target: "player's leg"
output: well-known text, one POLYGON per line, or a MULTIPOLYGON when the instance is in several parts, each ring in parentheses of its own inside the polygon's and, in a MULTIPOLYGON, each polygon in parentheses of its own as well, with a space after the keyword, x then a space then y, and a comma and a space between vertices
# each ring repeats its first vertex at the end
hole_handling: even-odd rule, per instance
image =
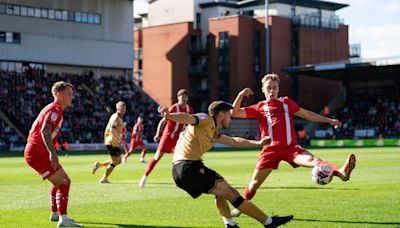
MULTIPOLYGON (((255 195, 257 191, 257 190, 262 184, 272 171, 273 169, 271 168, 259 170, 256 167, 253 173, 252 180, 251 178, 250 182, 246 185, 244 193, 244 198, 247 200, 251 200, 255 195)), ((230 214, 234 217, 236 217, 240 216, 241 212, 237 209, 233 209, 230 214)))
POLYGON ((54 186, 52 186, 50 193, 50 200, 51 210, 50 221, 57 221, 59 220, 58 207, 57 209, 56 198, 57 188, 54 186))
POLYGON ((294 157, 293 162, 294 164, 305 167, 311 168, 319 164, 326 164, 330 166, 333 172, 333 175, 338 177, 339 178, 343 181, 345 181, 349 180, 351 172, 354 169, 356 161, 355 157, 353 154, 349 155, 344 165, 339 169, 333 164, 324 160, 321 159, 315 156, 311 153, 301 148, 303 151, 294 157))
POLYGON ((59 216, 58 227, 67 226, 72 226, 79 227, 80 225, 76 223, 75 222, 72 218, 68 217, 67 212, 69 193, 71 182, 71 181, 66 173, 63 169, 60 169, 47 178, 53 185, 57 190, 56 195, 56 202, 59 216))
POLYGON ((108 178, 113 171, 115 167, 121 163, 121 155, 110 155, 111 161, 112 162, 108 165, 106 170, 102 178, 101 177, 100 183, 110 183, 108 179, 108 178))
POLYGON ((223 199, 225 198, 215 197, 215 202, 218 209, 222 218, 226 228, 231 228, 238 227, 234 221, 233 220, 231 215, 230 214, 230 209, 227 200, 223 199))
POLYGON ((159 160, 163 157, 164 153, 164 152, 159 149, 158 148, 154 156, 149 162, 145 170, 144 174, 139 182, 138 186, 143 188, 145 185, 147 178, 155 167, 159 160))
POLYGON ((141 154, 140 161, 141 163, 145 163, 145 160, 144 159, 148 149, 146 145, 143 145, 141 149, 141 154))
POLYGON ((236 208, 243 213, 244 213, 255 219, 261 223, 266 227, 275 227, 279 225, 284 224, 291 220, 294 217, 291 215, 280 217, 275 216, 273 217, 268 217, 266 214, 250 201, 246 200, 240 195, 238 191, 231 186, 224 180, 217 182, 216 186, 211 193, 215 195, 219 198, 223 198, 229 201, 236 208))
POLYGON ((127 158, 131 155, 136 148, 135 142, 132 138, 130 142, 130 147, 127 153, 126 152, 122 160, 123 163, 126 163, 127 158))

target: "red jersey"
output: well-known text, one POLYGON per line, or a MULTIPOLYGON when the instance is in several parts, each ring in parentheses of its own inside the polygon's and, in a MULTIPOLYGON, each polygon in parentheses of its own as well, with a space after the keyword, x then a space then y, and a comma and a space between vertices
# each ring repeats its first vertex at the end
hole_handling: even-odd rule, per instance
MULTIPOLYGON (((178 139, 179 137, 180 132, 183 130, 184 126, 184 124, 182 124, 169 120, 168 120, 165 128, 163 132, 163 137, 166 137, 172 139, 178 139)), ((177 113, 182 112, 192 114, 194 114, 193 108, 191 107, 187 104, 184 106, 183 107, 181 106, 177 103, 176 103, 169 107, 169 112, 172 113, 177 113)))
POLYGON ((136 141, 142 140, 143 131, 144 127, 143 124, 136 123, 133 128, 132 134, 131 137, 131 141, 132 139, 136 141))
POLYGON ((47 122, 51 127, 50 131, 54 146, 60 133, 60 129, 62 124, 63 118, 63 112, 61 107, 59 103, 55 101, 55 102, 49 104, 44 108, 41 111, 36 119, 33 123, 28 136, 27 142, 33 144, 43 146, 43 148, 46 148, 44 140, 42 136, 42 130, 47 122))
POLYGON ((265 101, 267 100, 261 101, 257 104, 243 108, 246 113, 246 118, 254 118, 258 119, 261 137, 267 136, 271 136, 271 146, 280 145, 296 145, 297 143, 296 134, 294 130, 293 123, 293 118, 292 114, 298 112, 301 108, 293 101, 287 97, 281 97, 277 100, 265 101))

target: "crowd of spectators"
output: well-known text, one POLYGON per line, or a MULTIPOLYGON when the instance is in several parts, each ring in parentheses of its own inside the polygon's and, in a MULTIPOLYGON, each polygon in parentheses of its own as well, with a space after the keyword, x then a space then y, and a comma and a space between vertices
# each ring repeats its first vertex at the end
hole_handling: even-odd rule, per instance
POLYGON ((400 92, 395 89, 370 89, 368 90, 364 90, 354 91, 351 96, 349 96, 343 108, 334 114, 329 114, 330 117, 339 119, 343 124, 342 128, 334 129, 326 125, 322 125, 320 130, 325 130, 326 135, 320 135, 320 138, 347 139, 368 138, 400 138, 400 92))
MULTIPOLYGON (((120 100, 125 101, 127 105, 127 112, 123 120, 127 123, 127 137, 129 137, 134 123, 139 115, 144 117, 145 123, 144 138, 151 142, 160 117, 156 110, 158 105, 145 93, 130 80, 122 76, 102 76, 98 78, 91 73, 83 74, 69 74, 47 73, 41 70, 28 69, 21 73, 0 71, 0 109, 22 133, 25 136, 27 136, 31 126, 36 117, 42 108, 53 101, 51 93, 51 87, 54 82, 61 80, 68 81, 74 85, 74 98, 72 106, 65 110, 64 115, 63 126, 61 130, 61 141, 65 141, 69 143, 102 143, 105 128, 109 117, 115 110, 115 103, 120 100)), ((0 144, 7 145, 25 145, 25 140, 16 133, 5 121, 1 120, 0 125, 1 129, 0 144)))

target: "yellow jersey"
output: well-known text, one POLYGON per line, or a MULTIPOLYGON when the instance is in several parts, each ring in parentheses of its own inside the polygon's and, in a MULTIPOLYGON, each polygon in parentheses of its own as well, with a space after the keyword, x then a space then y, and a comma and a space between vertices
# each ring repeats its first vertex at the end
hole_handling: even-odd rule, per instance
POLYGON ((121 142, 122 137, 122 133, 124 125, 123 120, 118 114, 119 113, 115 113, 111 115, 104 133, 104 144, 106 145, 110 145, 115 147, 119 147, 121 142), (114 128, 119 137, 116 137, 116 136, 112 134, 112 131, 114 128))
POLYGON ((184 160, 190 160, 194 161, 201 160, 204 153, 211 149, 214 144, 216 140, 220 135, 216 128, 215 122, 213 118, 204 113, 195 114, 199 121, 197 125, 188 125, 185 130, 181 133, 180 137, 176 145, 173 158, 173 163, 177 161, 184 160))

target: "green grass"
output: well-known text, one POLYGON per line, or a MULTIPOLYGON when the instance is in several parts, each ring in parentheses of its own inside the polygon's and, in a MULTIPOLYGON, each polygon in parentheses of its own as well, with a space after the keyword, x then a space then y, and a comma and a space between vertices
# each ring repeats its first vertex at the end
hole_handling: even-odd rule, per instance
MULTIPOLYGON (((268 214, 293 214, 296 218, 285 227, 400 227, 400 148, 353 148, 351 149, 311 149, 314 154, 335 164, 341 166, 348 153, 354 152, 357 157, 357 166, 350 181, 345 183, 336 178, 327 186, 320 186, 311 182, 310 169, 302 168, 293 169, 283 161, 280 165, 280 169, 273 172, 259 190, 253 201, 268 214)), ((127 164, 116 167, 110 179, 114 183, 107 185, 97 183, 105 169, 101 169, 94 175, 90 174, 93 161, 106 159, 107 155, 103 154, 60 156, 60 161, 72 180, 69 205, 69 215, 87 227, 223 227, 222 221, 214 204, 214 196, 204 195, 195 200, 182 190, 175 187, 171 175, 171 155, 166 155, 157 166, 149 178, 145 189, 140 189, 137 184, 146 166, 139 163, 137 154, 131 156, 127 164)), ((56 223, 48 221, 49 211, 49 196, 50 184, 39 177, 24 161, 22 157, 0 157, 0 227, 55 227, 56 223)), ((233 151, 231 152, 210 152, 205 155, 205 164, 220 173, 230 183, 242 193, 245 185, 249 180, 258 157, 258 151, 233 151)), ((241 227, 262 227, 248 216, 243 215, 236 220, 241 227)), ((147 160, 153 155, 149 153, 147 160)))

